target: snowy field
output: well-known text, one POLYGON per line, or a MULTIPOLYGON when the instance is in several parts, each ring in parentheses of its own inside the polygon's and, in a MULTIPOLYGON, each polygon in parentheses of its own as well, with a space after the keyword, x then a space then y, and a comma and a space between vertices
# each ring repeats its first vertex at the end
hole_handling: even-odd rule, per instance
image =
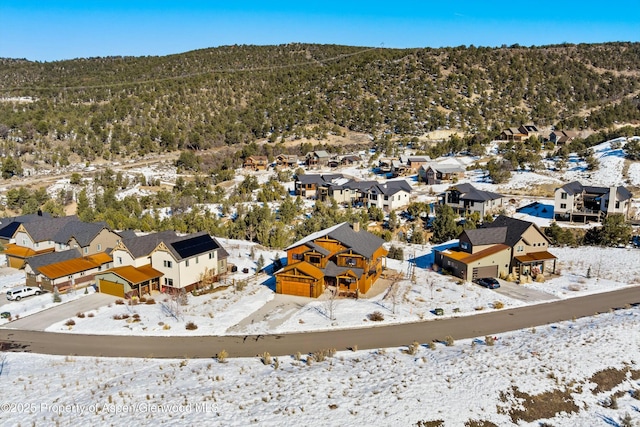
POLYGON ((425 345, 369 351, 340 352, 322 361, 309 355, 278 357, 265 364, 258 358, 232 359, 220 364, 216 359, 173 360, 47 356, 15 353, 0 354, 2 389, 11 391, 3 400, 1 424, 6 426, 27 425, 164 425, 169 426, 202 425, 244 426, 249 425, 372 425, 389 426, 410 425, 459 426, 542 426, 619 426, 626 416, 638 423, 640 402, 640 307, 495 336, 494 346, 483 337, 455 342, 450 347, 438 342, 432 349, 425 345))

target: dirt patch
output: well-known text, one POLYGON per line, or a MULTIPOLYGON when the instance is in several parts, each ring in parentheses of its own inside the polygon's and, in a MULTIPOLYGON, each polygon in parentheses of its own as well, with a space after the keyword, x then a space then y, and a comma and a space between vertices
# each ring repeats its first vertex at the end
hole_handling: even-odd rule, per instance
POLYGON ((470 420, 464 423, 465 427, 498 427, 498 425, 489 421, 483 420, 470 420))
POLYGON ((561 412, 570 413, 577 413, 579 409, 568 390, 562 390, 558 389, 541 393, 536 395, 532 395, 519 391, 517 387, 513 387, 510 392, 501 392, 500 399, 502 402, 509 403, 510 407, 506 409, 498 407, 498 411, 504 413, 508 413, 511 418, 513 423, 517 424, 521 420, 527 422, 533 422, 537 420, 552 418, 561 412))
POLYGON ((593 395, 611 390, 626 380, 627 374, 629 370, 628 368, 623 369, 609 368, 596 372, 589 380, 589 381, 596 384, 596 388, 592 391, 593 395))

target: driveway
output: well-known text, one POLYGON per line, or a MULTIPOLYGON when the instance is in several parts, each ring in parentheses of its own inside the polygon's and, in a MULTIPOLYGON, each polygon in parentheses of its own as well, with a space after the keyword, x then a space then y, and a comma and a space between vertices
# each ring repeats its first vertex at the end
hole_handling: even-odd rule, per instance
POLYGON ((63 303, 31 315, 23 317, 1 326, 6 329, 19 329, 26 330, 43 331, 48 327, 55 323, 74 317, 77 313, 90 311, 114 303, 117 297, 111 295, 100 293, 93 293, 72 301, 63 303))
POLYGON ((498 279, 501 287, 494 290, 494 291, 508 297, 526 302, 540 302, 557 300, 559 298, 551 294, 524 287, 524 286, 498 279))

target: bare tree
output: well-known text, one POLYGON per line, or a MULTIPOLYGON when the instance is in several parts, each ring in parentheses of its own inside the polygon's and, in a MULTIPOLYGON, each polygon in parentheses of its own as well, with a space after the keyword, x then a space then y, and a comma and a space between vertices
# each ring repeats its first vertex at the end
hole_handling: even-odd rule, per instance
POLYGON ((325 314, 329 319, 331 321, 335 320, 335 310, 337 303, 337 293, 338 295, 337 287, 335 291, 329 288, 325 291, 325 295, 324 308, 325 314))

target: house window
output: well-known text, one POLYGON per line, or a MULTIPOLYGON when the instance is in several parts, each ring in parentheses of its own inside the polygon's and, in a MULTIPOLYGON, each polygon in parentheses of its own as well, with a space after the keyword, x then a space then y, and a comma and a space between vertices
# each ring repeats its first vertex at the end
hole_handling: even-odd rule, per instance
POLYGON ((315 256, 311 256, 310 258, 309 256, 309 262, 313 264, 320 264, 320 257, 315 256))
POLYGON ((567 198, 567 193, 563 193, 565 192, 561 193, 561 199, 566 200, 567 198))
POLYGON ((209 255, 208 253, 209 259, 213 259, 214 257, 214 252, 210 252, 209 255))
POLYGON ((620 207, 620 202, 618 201, 616 201, 615 206, 616 209, 619 209, 620 207))
POLYGON ((189 260, 186 260, 185 262, 185 266, 188 267, 189 267, 189 260))
POLYGON ((563 202, 560 206, 561 209, 566 209, 567 205, 564 203, 563 202))
POLYGON ((36 242, 35 245, 36 248, 40 247, 39 246, 39 242, 36 242))
POLYGON ((122 257, 117 257, 117 260, 119 265, 123 264, 123 262, 122 257))
POLYGON ((28 244, 28 240, 25 238, 23 238, 22 243, 23 246, 27 246, 28 244))
POLYGON ((377 201, 377 195, 373 194, 370 194, 369 197, 370 201, 371 200, 377 201))
POLYGON ((173 279, 169 278, 165 278, 164 281, 165 285, 168 286, 173 286, 173 279))
POLYGON ((88 254, 88 247, 85 247, 83 250, 84 254, 88 254))
POLYGON ((199 261, 198 257, 195 257, 195 264, 198 264, 199 262, 199 261))
POLYGON ((100 252, 101 252, 101 244, 97 244, 97 251, 100 252))
POLYGON ((468 250, 469 248, 469 243, 467 242, 460 242, 460 245, 463 250, 468 250))
POLYGON ((297 260, 302 260, 303 258, 303 254, 295 253, 294 253, 292 257, 292 259, 297 260))
POLYGON ((516 249, 517 252, 523 252, 524 250, 524 246, 522 245, 518 245, 516 249))
POLYGON ((168 268, 172 268, 172 261, 168 260, 164 260, 163 263, 164 267, 168 268))
POLYGON ((356 264, 356 263, 355 259, 351 258, 347 258, 346 263, 346 265, 351 266, 355 266, 356 264))
POLYGON ((389 197, 388 199, 388 196, 384 196, 384 200, 387 201, 388 201, 389 197))

